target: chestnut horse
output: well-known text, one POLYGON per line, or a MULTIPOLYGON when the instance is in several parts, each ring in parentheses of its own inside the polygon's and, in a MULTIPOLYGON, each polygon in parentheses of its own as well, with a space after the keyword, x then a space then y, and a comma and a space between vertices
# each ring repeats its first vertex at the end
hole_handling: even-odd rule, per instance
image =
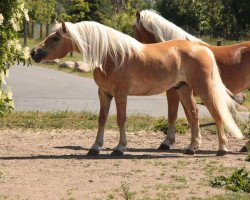
MULTIPOLYGON (((150 43, 154 43, 166 41, 176 39, 188 40, 207 47, 213 52, 219 68, 222 80, 226 87, 234 94, 244 91, 246 89, 250 88, 250 42, 244 42, 237 44, 225 46, 212 46, 193 36, 186 32, 182 29, 159 15, 154 11, 148 10, 144 10, 140 12, 137 12, 136 17, 137 17, 136 21, 134 25, 134 37, 141 42, 149 44, 150 43)), ((161 150, 165 150, 169 149, 171 145, 175 142, 175 124, 177 116, 179 101, 178 93, 175 88, 172 88, 167 91, 168 107, 168 118, 169 126, 166 139, 162 142, 159 148, 161 150)), ((194 76, 199 76, 198 72, 195 72, 194 76)), ((194 148, 198 149, 199 145, 194 148)))
MULTIPOLYGON (((99 88, 98 92, 100 100, 100 108, 98 130, 95 142, 89 151, 87 155, 98 155, 103 144, 104 131, 111 101, 114 96, 117 109, 117 123, 119 127, 120 136, 119 143, 112 153, 112 155, 122 155, 126 148, 127 142, 125 131, 126 109, 128 95, 138 95, 142 96, 159 94, 175 86, 183 85, 178 92, 189 118, 190 125, 195 139, 198 137, 198 131, 196 109, 193 97, 192 90, 199 94, 201 98, 213 117, 216 123, 218 131, 219 147, 218 155, 224 155, 226 152, 227 139, 224 132, 223 123, 230 130, 233 135, 239 138, 243 137, 241 132, 235 123, 229 109, 235 109, 234 101, 230 98, 225 87, 222 82, 214 57, 211 51, 207 48, 189 41, 179 40, 149 45, 143 44, 131 37, 115 30, 95 22, 81 22, 73 24, 69 22, 64 23, 57 25, 57 29, 31 51, 32 58, 37 62, 65 57, 70 52, 75 51, 82 54, 84 63, 87 63, 94 68, 94 79, 99 88)), ((196 145, 196 140, 192 140, 190 149, 196 145)))

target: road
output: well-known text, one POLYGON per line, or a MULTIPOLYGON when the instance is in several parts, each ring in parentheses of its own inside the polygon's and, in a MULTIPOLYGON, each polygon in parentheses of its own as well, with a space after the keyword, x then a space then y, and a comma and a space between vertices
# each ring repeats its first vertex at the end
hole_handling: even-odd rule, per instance
MULTIPOLYGON (((98 113, 99 109, 99 101, 97 91, 97 86, 94 81, 94 80, 46 68, 35 66, 29 67, 19 66, 15 66, 10 69, 10 75, 6 82, 11 88, 13 93, 13 97, 15 101, 15 106, 17 111, 78 111, 76 112, 86 111, 98 113)), ((155 96, 141 96, 143 97, 131 96, 128 99, 128 104, 127 111, 128 115, 134 114, 156 116, 167 116, 167 101, 165 95, 157 95, 155 96)), ((204 106, 199 105, 199 113, 200 117, 206 117, 210 116, 208 112, 204 106)), ((114 101, 112 101, 110 113, 115 115, 116 111, 114 101)), ((185 117, 182 106, 180 106, 178 117, 185 117)))

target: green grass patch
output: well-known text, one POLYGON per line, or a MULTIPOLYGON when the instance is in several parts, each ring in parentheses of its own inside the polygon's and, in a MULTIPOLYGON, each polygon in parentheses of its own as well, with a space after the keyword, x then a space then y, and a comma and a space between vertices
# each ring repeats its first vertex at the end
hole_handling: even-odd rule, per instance
POLYGON ((228 177, 222 176, 215 177, 210 183, 212 187, 223 187, 234 192, 243 192, 250 193, 250 177, 248 172, 243 168, 235 171, 234 171, 232 175, 228 177))
POLYGON ((246 99, 244 103, 243 102, 243 106, 247 108, 248 109, 250 109, 250 91, 248 90, 245 91, 246 97, 246 99))
MULTIPOLYGON (((76 112, 12 112, 14 113, 7 114, 0 119, 0 128, 5 129, 3 128, 8 128, 12 129, 17 128, 42 129, 91 129, 89 130, 97 129, 98 125, 98 115, 93 113, 81 112, 80 113, 76 112)), ((159 122, 157 121, 162 121, 162 118, 158 118, 154 117, 134 115, 135 116, 128 116, 126 123, 126 130, 131 132, 142 131, 157 131, 154 126, 159 122)), ((116 122, 116 115, 111 115, 108 119, 107 125, 107 129, 112 130, 119 130, 116 122)), ((186 126, 186 122, 183 120, 178 121, 179 126, 186 126)))
POLYGON ((130 186, 130 184, 125 182, 121 182, 121 196, 126 200, 130 200, 134 199, 136 193, 131 191, 130 186))
MULTIPOLYGON (((155 132, 158 131, 165 132, 163 133, 167 134, 168 126, 168 121, 164 118, 159 118, 159 119, 155 121, 153 125, 153 129, 155 132)), ((176 132, 180 134, 184 134, 188 132, 187 131, 191 128, 190 127, 186 121, 186 120, 181 119, 179 120, 178 120, 175 127, 176 127, 176 132)))
POLYGON ((248 200, 250 199, 250 195, 245 193, 241 193, 239 192, 237 193, 231 193, 220 195, 214 195, 207 198, 192 197, 187 199, 188 200, 248 200))

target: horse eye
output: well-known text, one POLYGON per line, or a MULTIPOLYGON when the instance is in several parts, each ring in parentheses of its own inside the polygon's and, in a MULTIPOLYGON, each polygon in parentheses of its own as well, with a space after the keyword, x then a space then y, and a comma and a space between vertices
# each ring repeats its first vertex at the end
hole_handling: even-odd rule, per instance
POLYGON ((59 41, 61 39, 58 37, 53 37, 53 39, 52 37, 53 41, 59 41))

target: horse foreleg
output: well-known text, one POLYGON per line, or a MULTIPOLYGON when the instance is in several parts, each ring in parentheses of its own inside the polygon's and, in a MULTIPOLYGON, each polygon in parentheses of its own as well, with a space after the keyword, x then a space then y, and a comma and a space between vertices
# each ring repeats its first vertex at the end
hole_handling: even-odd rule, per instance
POLYGON ((196 103, 193 96, 193 92, 191 88, 186 84, 185 84, 177 90, 177 92, 183 105, 185 113, 187 117, 187 119, 191 127, 191 142, 187 149, 186 149, 184 153, 187 154, 194 154, 195 150, 199 149, 201 144, 201 137, 199 125, 198 110, 196 103))
POLYGON ((161 150, 168 150, 172 144, 173 145, 175 142, 175 125, 177 117, 179 102, 179 97, 175 89, 173 87, 166 92, 168 105, 168 126, 167 135, 166 137, 158 149, 161 150))
POLYGON ((126 112, 127 100, 127 96, 123 95, 118 95, 114 97, 116 98, 115 99, 117 111, 117 122, 119 129, 120 135, 119 142, 117 146, 114 150, 111 155, 119 156, 123 155, 124 150, 126 150, 127 140, 125 130, 126 112))
POLYGON ((87 155, 97 155, 99 154, 103 144, 104 132, 107 119, 111 102, 112 98, 109 94, 103 91, 99 88, 98 92, 100 103, 100 108, 98 124, 98 130, 95 142, 89 151, 87 155))

